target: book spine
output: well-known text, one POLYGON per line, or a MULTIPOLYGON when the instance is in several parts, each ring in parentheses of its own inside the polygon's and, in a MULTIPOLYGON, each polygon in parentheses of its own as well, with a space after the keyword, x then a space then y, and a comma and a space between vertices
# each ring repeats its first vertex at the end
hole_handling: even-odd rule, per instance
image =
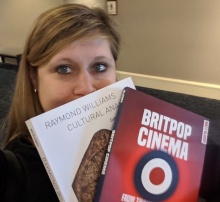
POLYGON ((119 104, 119 108, 118 109, 116 118, 113 126, 113 130, 116 130, 117 129, 120 116, 122 108, 122 103, 123 105, 124 97, 126 92, 126 88, 127 89, 130 87, 125 87, 122 92, 121 97, 119 104))
POLYGON ((49 163, 43 150, 41 146, 40 141, 37 135, 36 136, 36 131, 35 131, 30 119, 26 123, 27 125, 32 138, 37 149, 43 163, 51 181, 56 193, 58 197, 60 202, 65 202, 64 198, 57 182, 55 178, 49 163))
POLYGON ((108 163, 111 151, 112 146, 114 141, 116 129, 117 129, 118 121, 121 113, 122 105, 124 98, 124 97, 127 87, 125 87, 122 92, 116 117, 113 127, 113 128, 110 139, 108 144, 107 151, 105 157, 105 158, 102 169, 97 186, 96 193, 95 192, 94 202, 100 202, 102 189, 106 172, 107 172, 108 163))

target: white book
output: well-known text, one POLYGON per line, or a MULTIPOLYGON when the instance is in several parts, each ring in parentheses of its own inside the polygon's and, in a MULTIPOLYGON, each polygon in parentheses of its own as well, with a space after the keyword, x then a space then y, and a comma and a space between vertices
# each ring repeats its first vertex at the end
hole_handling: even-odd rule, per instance
POLYGON ((88 95, 68 103, 25 121, 29 130, 52 183, 60 201, 63 202, 77 202, 78 200, 72 186, 78 170, 84 156, 89 146, 94 134, 98 131, 102 129, 112 130, 122 92, 125 87, 135 88, 131 78, 129 77, 108 86, 88 95))

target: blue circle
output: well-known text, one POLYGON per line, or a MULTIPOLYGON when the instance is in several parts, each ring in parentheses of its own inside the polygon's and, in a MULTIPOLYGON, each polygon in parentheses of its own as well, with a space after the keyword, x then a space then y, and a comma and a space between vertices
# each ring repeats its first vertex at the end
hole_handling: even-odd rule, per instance
POLYGON ((176 164, 173 158, 168 154, 162 151, 152 151, 141 158, 141 159, 137 165, 136 170, 135 168, 134 178, 135 186, 137 190, 142 197, 147 200, 154 201, 162 201, 166 199, 173 194, 177 186, 179 177, 178 173, 178 169, 176 164), (172 172, 172 179, 171 183, 169 187, 164 193, 156 195, 149 192, 145 189, 142 183, 141 177, 142 171, 144 167, 150 160, 154 159, 157 158, 162 159, 168 163, 172 172))

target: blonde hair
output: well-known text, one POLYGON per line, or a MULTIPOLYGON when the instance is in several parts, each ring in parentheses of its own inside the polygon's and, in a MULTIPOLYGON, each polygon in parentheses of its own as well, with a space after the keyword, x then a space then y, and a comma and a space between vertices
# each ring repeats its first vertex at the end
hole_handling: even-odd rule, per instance
POLYGON ((30 77, 30 71, 34 71, 40 65, 44 64, 52 58, 57 53, 66 46, 72 42, 85 37, 95 36, 106 37, 110 44, 110 48, 115 61, 117 60, 120 46, 120 36, 116 25, 103 9, 95 8, 89 8, 83 5, 77 4, 66 4, 49 10, 40 15, 35 24, 26 42, 19 68, 12 104, 6 121, 7 129, 7 135, 5 141, 5 145, 6 145, 17 136, 24 135, 31 142, 31 138, 25 124, 25 121, 44 112, 39 101, 38 96, 35 92, 30 77))

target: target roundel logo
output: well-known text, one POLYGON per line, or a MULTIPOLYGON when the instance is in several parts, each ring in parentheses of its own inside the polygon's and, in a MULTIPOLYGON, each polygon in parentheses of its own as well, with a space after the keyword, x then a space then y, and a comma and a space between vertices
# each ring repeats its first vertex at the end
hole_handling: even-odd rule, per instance
POLYGON ((168 154, 162 151, 152 151, 141 158, 135 170, 134 179, 136 188, 140 195, 145 199, 152 201, 161 201, 166 199, 175 191, 178 181, 178 169, 176 163, 172 157, 168 154))

